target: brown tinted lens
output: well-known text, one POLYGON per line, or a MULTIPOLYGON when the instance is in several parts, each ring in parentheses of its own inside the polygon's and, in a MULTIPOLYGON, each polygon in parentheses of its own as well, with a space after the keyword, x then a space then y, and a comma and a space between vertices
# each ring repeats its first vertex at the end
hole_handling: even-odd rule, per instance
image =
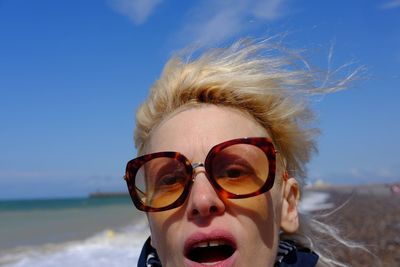
POLYGON ((243 195, 253 193, 259 190, 265 183, 268 177, 269 167, 268 158, 262 150, 256 146, 249 144, 234 144, 236 145, 229 146, 222 150, 213 158, 212 165, 212 169, 213 173, 211 175, 214 179, 224 190, 237 195, 243 195))
POLYGON ((188 179, 188 175, 184 164, 174 158, 161 157, 159 158, 155 158, 145 163, 137 172, 135 180, 135 188, 141 202, 146 206, 153 208, 161 208, 169 205, 176 201, 180 197, 184 190, 185 185, 188 179))

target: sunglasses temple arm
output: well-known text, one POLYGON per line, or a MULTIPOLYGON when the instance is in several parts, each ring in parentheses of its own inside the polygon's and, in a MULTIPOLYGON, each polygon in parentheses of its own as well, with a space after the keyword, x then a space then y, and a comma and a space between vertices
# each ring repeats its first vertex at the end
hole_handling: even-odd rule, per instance
MULTIPOLYGON (((136 190, 140 192, 141 194, 145 195, 145 192, 141 191, 140 189, 136 187, 136 190)), ((126 182, 127 179, 126 174, 125 176, 124 174, 123 178, 126 182)))

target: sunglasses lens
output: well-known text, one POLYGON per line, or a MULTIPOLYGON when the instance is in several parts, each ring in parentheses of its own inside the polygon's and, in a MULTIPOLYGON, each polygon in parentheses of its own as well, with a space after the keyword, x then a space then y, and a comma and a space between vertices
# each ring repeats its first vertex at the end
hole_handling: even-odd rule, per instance
POLYGON ((236 144, 227 147, 216 154, 211 163, 212 173, 213 179, 226 191, 238 195, 244 195, 256 192, 262 188, 268 178, 269 168, 268 158, 262 150, 256 146, 249 144, 236 144))
POLYGON ((183 163, 174 158, 162 157, 158 158, 155 158, 147 162, 141 166, 136 175, 135 182, 135 188, 140 200, 145 206, 153 208, 160 208, 165 207, 175 202, 182 194, 186 184, 190 177, 183 163))

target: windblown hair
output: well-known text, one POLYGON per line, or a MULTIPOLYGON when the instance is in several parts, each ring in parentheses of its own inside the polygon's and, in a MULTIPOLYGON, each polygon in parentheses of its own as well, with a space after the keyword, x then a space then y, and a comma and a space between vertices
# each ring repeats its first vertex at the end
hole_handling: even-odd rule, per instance
MULTIPOLYGON (((205 104, 229 107, 243 111, 249 114, 268 131, 282 157, 290 176, 298 179, 301 185, 305 185, 306 170, 305 166, 316 149, 316 135, 318 131, 314 126, 314 116, 308 105, 309 97, 315 94, 323 94, 342 89, 346 86, 346 79, 336 82, 317 84, 317 76, 298 55, 271 44, 269 40, 254 42, 250 40, 240 40, 228 48, 218 49, 212 49, 198 57, 186 58, 176 56, 169 60, 164 69, 160 78, 153 86, 147 101, 143 103, 137 112, 136 121, 135 142, 139 155, 143 152, 154 128, 168 116, 183 108, 205 104)), ((330 252, 331 247, 339 244, 351 247, 356 245, 340 237, 336 228, 324 224, 316 219, 301 215, 300 228, 298 232, 287 237, 315 251, 321 257, 317 266, 348 266, 336 260, 330 252)))

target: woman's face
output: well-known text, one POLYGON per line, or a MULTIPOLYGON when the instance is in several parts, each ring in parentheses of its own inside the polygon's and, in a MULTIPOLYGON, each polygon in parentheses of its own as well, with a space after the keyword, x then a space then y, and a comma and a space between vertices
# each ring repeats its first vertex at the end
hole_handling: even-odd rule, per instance
MULTIPOLYGON (((186 266, 190 267, 213 266, 273 266, 277 249, 283 191, 276 178, 275 184, 271 190, 265 193, 254 197, 241 199, 224 199, 218 196, 206 177, 204 171, 198 171, 189 195, 185 203, 177 208, 160 212, 151 212, 147 214, 151 230, 152 244, 157 250, 163 266, 168 267, 186 266), (192 257, 190 251, 196 251, 197 258, 192 257), (228 245, 232 251, 227 254, 225 245, 228 245), (206 247, 200 250, 195 247, 206 247)), ((251 117, 244 113, 234 109, 209 105, 204 105, 199 107, 184 110, 166 119, 153 131, 145 152, 150 153, 160 151, 177 151, 183 154, 192 162, 203 162, 209 150, 215 145, 231 139, 246 137, 268 137, 268 132, 251 117)))

